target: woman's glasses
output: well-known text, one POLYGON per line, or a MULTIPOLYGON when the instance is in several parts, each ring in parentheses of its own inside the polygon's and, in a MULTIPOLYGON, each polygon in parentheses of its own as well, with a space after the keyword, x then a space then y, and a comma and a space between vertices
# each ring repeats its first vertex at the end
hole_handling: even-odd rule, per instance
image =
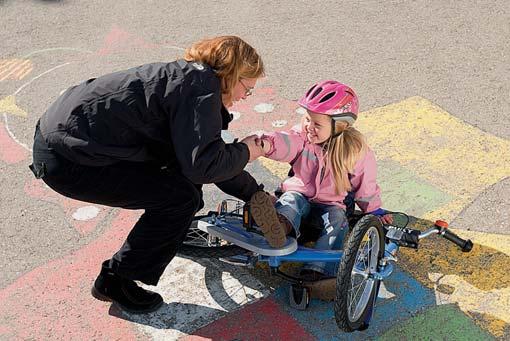
POLYGON ((249 88, 241 81, 243 80, 239 80, 240 84, 241 83, 245 90, 245 96, 251 96, 253 93, 253 88, 249 88))

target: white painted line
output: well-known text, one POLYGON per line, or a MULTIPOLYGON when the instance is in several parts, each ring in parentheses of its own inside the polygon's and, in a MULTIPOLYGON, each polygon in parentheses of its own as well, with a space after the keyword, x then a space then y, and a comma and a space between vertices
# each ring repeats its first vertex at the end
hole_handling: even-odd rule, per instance
POLYGON ((275 120, 277 121, 273 121, 272 124, 273 127, 278 128, 285 127, 283 126, 287 125, 287 121, 285 120, 275 120))
POLYGON ((46 74, 51 72, 57 69, 62 67, 74 63, 72 62, 68 62, 60 65, 58 65, 44 72, 33 78, 29 81, 21 86, 21 87, 17 89, 13 95, 17 95, 21 90, 30 84, 37 79, 45 75, 46 74))

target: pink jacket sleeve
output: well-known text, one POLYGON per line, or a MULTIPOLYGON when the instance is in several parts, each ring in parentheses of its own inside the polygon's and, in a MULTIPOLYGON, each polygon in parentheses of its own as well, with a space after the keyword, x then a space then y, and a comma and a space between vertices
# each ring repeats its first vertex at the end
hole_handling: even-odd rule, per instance
POLYGON ((362 158, 356 163, 354 171, 351 178, 352 189, 355 193, 354 197, 357 204, 364 213, 371 212, 381 207, 382 204, 380 196, 380 189, 376 181, 377 173, 377 165, 375 156, 372 150, 368 148, 363 158, 362 158))
POLYGON ((264 133, 261 137, 265 142, 269 141, 271 148, 265 157, 278 161, 286 162, 290 162, 296 158, 299 153, 303 150, 305 141, 301 134, 301 130, 300 126, 295 126, 289 131, 282 131, 278 132, 264 133))

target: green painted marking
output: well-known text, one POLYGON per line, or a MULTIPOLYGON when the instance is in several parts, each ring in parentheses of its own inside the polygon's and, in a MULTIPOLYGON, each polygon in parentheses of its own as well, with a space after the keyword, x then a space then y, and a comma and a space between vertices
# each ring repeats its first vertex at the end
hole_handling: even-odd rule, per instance
POLYGON ((408 169, 401 166, 396 162, 388 159, 378 161, 378 182, 382 190, 382 195, 383 207, 388 210, 404 212, 412 216, 420 217, 427 212, 433 211, 452 200, 451 195, 447 194, 431 184, 427 181, 422 179, 408 169))
POLYGON ((405 340, 455 340, 464 341, 495 340, 493 336, 487 333, 477 326, 463 313, 455 306, 451 305, 442 305, 431 308, 426 311, 391 329, 377 339, 382 341, 405 340))

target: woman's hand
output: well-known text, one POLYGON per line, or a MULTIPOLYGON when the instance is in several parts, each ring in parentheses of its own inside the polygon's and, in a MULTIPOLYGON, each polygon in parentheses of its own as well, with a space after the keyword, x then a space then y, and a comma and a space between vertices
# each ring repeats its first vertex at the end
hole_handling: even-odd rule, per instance
POLYGON ((256 140, 260 140, 257 135, 251 135, 246 137, 242 140, 239 142, 246 144, 248 147, 250 154, 249 158, 249 162, 256 160, 259 157, 264 155, 264 150, 261 144, 256 140))
POLYGON ((269 140, 258 137, 255 142, 259 146, 263 149, 264 155, 268 153, 271 149, 271 144, 269 140))

